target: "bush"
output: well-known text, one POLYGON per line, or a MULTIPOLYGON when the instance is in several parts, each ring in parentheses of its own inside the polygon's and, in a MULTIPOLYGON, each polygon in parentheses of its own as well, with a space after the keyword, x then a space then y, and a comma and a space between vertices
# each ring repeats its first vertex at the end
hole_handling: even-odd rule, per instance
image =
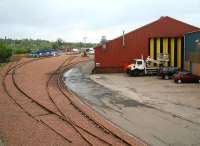
POLYGON ((19 49, 18 47, 15 51, 16 54, 23 54, 30 53, 30 50, 29 49, 21 48, 19 49))
POLYGON ((8 47, 4 44, 0 43, 0 62, 2 63, 3 62, 7 62, 12 55, 12 49, 8 47))

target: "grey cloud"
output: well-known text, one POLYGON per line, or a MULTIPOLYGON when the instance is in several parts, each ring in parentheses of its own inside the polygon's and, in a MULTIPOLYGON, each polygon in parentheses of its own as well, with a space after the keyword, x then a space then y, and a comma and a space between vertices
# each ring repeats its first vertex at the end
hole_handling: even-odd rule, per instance
POLYGON ((53 40, 60 37, 66 40, 75 41, 80 41, 83 37, 83 35, 88 35, 88 41, 98 42, 101 35, 108 35, 109 39, 110 39, 121 33, 122 29, 129 31, 144 24, 159 18, 160 16, 164 15, 164 16, 168 15, 195 25, 200 26, 200 13, 199 9, 200 5, 200 0, 186 0, 178 1, 170 0, 166 1, 150 0, 146 1, 146 0, 135 1, 131 0, 123 0, 118 1, 114 0, 65 0, 0 0, 0 37, 7 35, 11 37, 18 38, 30 37, 37 38, 41 38, 53 40))

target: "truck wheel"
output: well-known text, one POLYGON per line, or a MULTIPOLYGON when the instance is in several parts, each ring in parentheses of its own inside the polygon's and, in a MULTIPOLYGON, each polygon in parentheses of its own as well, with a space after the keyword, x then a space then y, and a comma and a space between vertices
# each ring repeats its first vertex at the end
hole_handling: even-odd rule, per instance
POLYGON ((130 69, 128 69, 127 68, 126 73, 129 74, 130 69))
POLYGON ((168 80, 169 78, 168 74, 167 76, 166 74, 164 77, 165 80, 168 80))
POLYGON ((183 82, 180 80, 177 81, 179 84, 183 82))
POLYGON ((135 69, 133 73, 135 75, 133 76, 138 76, 140 72, 138 69, 135 69))
POLYGON ((145 74, 146 73, 142 72, 141 71, 140 76, 144 76, 145 74))
POLYGON ((128 70, 127 73, 129 76, 132 76, 132 74, 131 70, 128 70))

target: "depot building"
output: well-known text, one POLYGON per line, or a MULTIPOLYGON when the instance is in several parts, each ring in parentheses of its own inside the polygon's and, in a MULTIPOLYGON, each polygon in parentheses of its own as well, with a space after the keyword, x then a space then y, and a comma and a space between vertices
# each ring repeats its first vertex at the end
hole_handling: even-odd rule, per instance
POLYGON ((183 69, 185 68, 184 61, 185 63, 184 39, 184 34, 200 30, 199 28, 178 20, 174 19, 170 17, 166 16, 167 17, 161 17, 157 20, 146 25, 114 39, 109 41, 105 41, 97 46, 95 49, 95 72, 99 73, 114 72, 123 72, 123 68, 125 64, 130 64, 134 59, 138 59, 142 56, 146 59, 149 55, 152 59, 156 59, 162 54, 166 54, 170 57, 167 66, 176 67, 183 69))

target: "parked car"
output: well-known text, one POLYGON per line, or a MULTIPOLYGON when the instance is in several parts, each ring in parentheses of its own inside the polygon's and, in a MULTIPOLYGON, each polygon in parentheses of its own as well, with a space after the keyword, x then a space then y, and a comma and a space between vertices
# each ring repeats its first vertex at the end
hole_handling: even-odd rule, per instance
POLYGON ((50 49, 46 51, 49 53, 49 56, 57 56, 59 54, 58 51, 57 51, 53 49, 50 49))
POLYGON ((92 55, 95 53, 93 48, 89 48, 91 49, 88 49, 87 54, 92 55))
POLYGON ((72 51, 74 54, 79 54, 80 52, 80 50, 76 48, 73 48, 72 51))
POLYGON ((200 83, 200 77, 192 74, 193 73, 187 72, 179 72, 175 74, 174 77, 173 76, 175 82, 180 83, 200 83))
POLYGON ((57 51, 53 49, 49 49, 47 50, 38 50, 34 51, 29 54, 30 57, 41 57, 50 56, 54 56, 58 55, 57 51))
POLYGON ((40 50, 35 50, 37 51, 32 51, 29 55, 29 57, 38 57, 42 56, 43 52, 40 50))

